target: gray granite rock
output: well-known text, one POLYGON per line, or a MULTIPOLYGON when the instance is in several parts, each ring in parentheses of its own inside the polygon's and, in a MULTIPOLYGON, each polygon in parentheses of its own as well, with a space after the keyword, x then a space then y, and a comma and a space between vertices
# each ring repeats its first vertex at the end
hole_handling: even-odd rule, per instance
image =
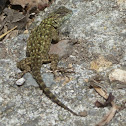
MULTIPOLYGON (((121 67, 125 68, 126 44, 126 27, 125 23, 126 17, 124 10, 123 2, 119 2, 107 0, 78 0, 80 1, 72 0, 73 1, 56 0, 53 4, 42 12, 35 18, 36 22, 40 22, 48 12, 50 12, 57 7, 63 5, 67 7, 73 11, 72 17, 60 28, 60 34, 65 35, 70 38, 68 39, 76 40, 76 42, 73 46, 73 51, 68 58, 62 60, 62 63, 67 64, 65 63, 72 64, 75 73, 70 73, 66 76, 68 76, 69 80, 65 81, 64 77, 61 74, 62 80, 56 81, 52 73, 46 72, 49 68, 48 65, 43 65, 42 70, 42 76, 44 81, 48 87, 52 87, 50 89, 63 103, 74 111, 78 113, 78 112, 87 111, 87 116, 83 118, 74 116, 72 114, 53 103, 51 100, 46 97, 38 87, 38 85, 29 73, 24 76, 26 80, 25 84, 21 86, 17 86, 15 83, 16 79, 16 75, 19 71, 16 66, 16 62, 20 60, 25 57, 26 47, 26 40, 28 37, 28 35, 23 34, 9 40, 4 41, 0 42, 0 95, 0 126, 56 126, 92 126, 96 125, 109 110, 109 107, 105 108, 97 108, 93 105, 97 100, 101 101, 103 100, 94 90, 89 88, 89 82, 85 81, 96 75, 97 73, 90 69, 90 62, 96 59, 100 55, 102 55, 112 62, 111 67, 99 73, 104 79, 102 83, 106 88, 107 86, 107 91, 112 93, 115 97, 115 102, 121 104, 125 100, 126 92, 126 88, 118 89, 115 85, 111 85, 106 79, 108 74, 112 69, 121 67)), ((126 110, 121 110, 123 111, 118 112, 109 124, 109 126, 126 126, 125 122, 126 110)))

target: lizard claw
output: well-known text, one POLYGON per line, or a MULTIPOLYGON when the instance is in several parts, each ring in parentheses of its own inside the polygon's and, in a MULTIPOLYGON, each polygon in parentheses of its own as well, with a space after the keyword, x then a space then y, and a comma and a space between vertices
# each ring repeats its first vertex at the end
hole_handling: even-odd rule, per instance
POLYGON ((24 73, 22 72, 16 74, 16 79, 19 79, 23 77, 24 73))
POLYGON ((72 68, 67 68, 65 69, 61 67, 62 68, 57 68, 56 72, 57 71, 62 73, 61 74, 71 73, 75 73, 74 70, 70 69, 72 68))

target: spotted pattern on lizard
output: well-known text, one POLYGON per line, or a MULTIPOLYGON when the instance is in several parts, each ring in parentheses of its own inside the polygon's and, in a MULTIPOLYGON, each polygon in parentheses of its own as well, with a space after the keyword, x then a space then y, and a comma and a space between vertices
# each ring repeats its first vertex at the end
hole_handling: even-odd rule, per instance
POLYGON ((26 54, 27 58, 24 59, 17 63, 17 67, 22 70, 20 77, 24 75, 26 72, 30 72, 31 73, 33 77, 39 85, 40 87, 48 98, 49 98, 55 103, 65 109, 69 111, 73 114, 77 116, 82 116, 74 112, 57 99, 57 98, 49 89, 45 84, 41 76, 40 70, 43 63, 50 63, 51 61, 51 65, 50 67, 52 71, 54 71, 61 68, 57 68, 57 66, 59 59, 57 54, 49 54, 49 51, 52 40, 57 41, 59 40, 58 35, 58 30, 59 28, 65 20, 66 20, 72 15, 72 11, 62 6, 61 7, 52 13, 49 14, 48 17, 43 20, 40 24, 40 25, 35 28, 31 33, 27 43, 27 47, 26 54))

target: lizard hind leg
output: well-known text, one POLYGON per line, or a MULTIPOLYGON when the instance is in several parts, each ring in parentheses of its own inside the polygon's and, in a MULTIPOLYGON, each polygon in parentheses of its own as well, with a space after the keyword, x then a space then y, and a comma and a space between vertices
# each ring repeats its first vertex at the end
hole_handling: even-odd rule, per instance
MULTIPOLYGON (((78 114, 74 112, 66 106, 59 100, 57 98, 54 94, 53 96, 53 93, 46 87, 45 89, 44 87, 44 92, 47 96, 48 97, 55 103, 60 106, 66 110, 67 110, 73 114, 74 115, 82 117, 84 116, 80 114, 78 114)), ((64 68, 60 67, 61 68, 57 67, 59 60, 59 58, 57 54, 52 54, 50 55, 49 55, 51 63, 51 71, 52 69, 54 73, 55 70, 57 70, 61 72, 67 72, 64 68)))
MULTIPOLYGON (((59 100, 57 98, 49 89, 45 84, 42 79, 40 71, 40 66, 38 67, 39 66, 35 67, 37 66, 32 66, 32 74, 34 78, 34 80, 35 78, 40 87, 43 91, 46 96, 55 103, 66 110, 67 110, 73 114, 77 116, 81 116, 81 115, 74 112, 66 106, 59 100)), ((58 55, 54 54, 50 54, 52 55, 49 55, 49 57, 47 56, 42 58, 42 63, 46 63, 51 62, 51 69, 54 71, 58 69, 62 70, 65 68, 58 68, 57 65, 59 60, 58 55)))
POLYGON ((29 56, 28 58, 24 58, 24 59, 18 62, 17 61, 17 66, 22 72, 18 74, 18 78, 20 78, 26 73, 31 71, 31 58, 29 56))
POLYGON ((55 74, 56 69, 57 71, 63 73, 61 74, 68 73, 72 73, 72 71, 68 71, 72 68, 66 68, 66 69, 62 67, 57 67, 58 65, 59 60, 59 56, 56 54, 50 54, 49 57, 50 57, 51 65, 50 67, 54 74, 55 74))

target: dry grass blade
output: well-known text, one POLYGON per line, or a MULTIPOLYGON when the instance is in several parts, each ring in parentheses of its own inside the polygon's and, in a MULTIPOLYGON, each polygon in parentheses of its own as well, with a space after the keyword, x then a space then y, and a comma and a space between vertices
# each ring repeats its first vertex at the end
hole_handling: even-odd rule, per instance
POLYGON ((108 97, 107 92, 105 92, 102 88, 98 87, 94 87, 94 88, 96 91, 97 93, 98 91, 98 95, 99 94, 105 99, 109 98, 108 97))
POLYGON ((0 36, 0 40, 1 39, 13 30, 17 28, 17 26, 15 26, 15 27, 5 33, 0 36))

